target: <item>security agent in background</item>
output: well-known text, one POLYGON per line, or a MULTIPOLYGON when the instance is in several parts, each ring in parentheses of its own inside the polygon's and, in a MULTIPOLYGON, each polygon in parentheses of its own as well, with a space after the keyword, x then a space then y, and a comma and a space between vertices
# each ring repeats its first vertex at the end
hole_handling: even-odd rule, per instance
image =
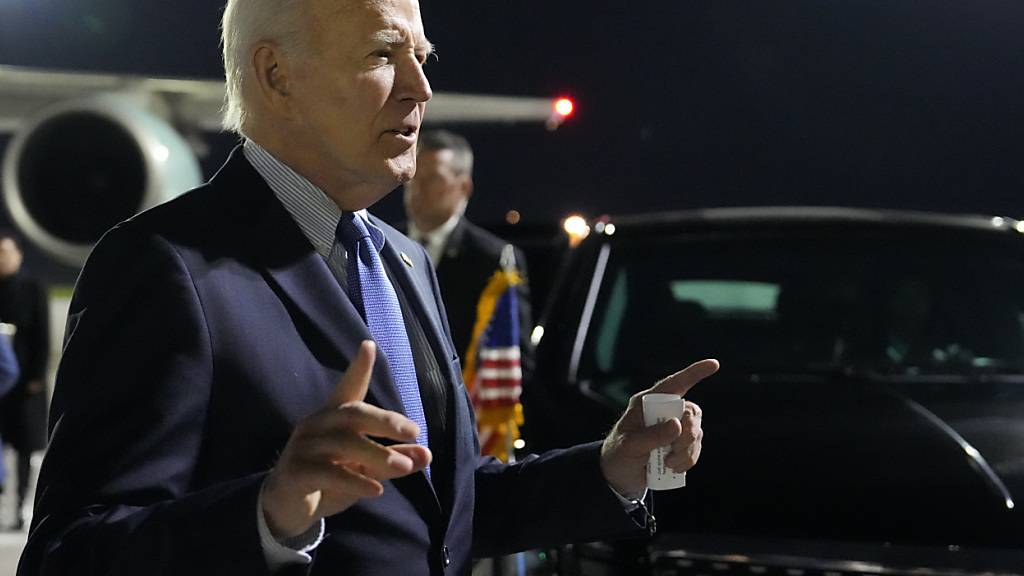
POLYGON ((465 219, 464 213, 474 187, 472 176, 474 158, 472 149, 464 137, 445 130, 423 131, 418 141, 416 175, 406 186, 404 199, 408 220, 406 232, 410 238, 424 245, 434 262, 443 300, 446 306, 453 343, 460 356, 465 357, 476 321, 478 300, 493 273, 505 264, 512 264, 524 281, 517 286, 524 366, 528 372, 532 365, 531 346, 528 340, 531 324, 531 315, 526 260, 522 252, 515 248, 513 263, 502 263, 502 257, 509 243, 465 219))
MULTIPOLYGON (((433 269, 423 248, 364 210, 414 175, 416 136, 432 92, 422 69, 430 53, 416 0, 229 0, 222 19, 229 100, 226 124, 245 138, 211 182, 115 227, 95 247, 76 284, 53 402, 50 445, 43 465, 33 527, 18 570, 21 576, 140 574, 185 575, 338 574, 383 575, 469 574, 471 554, 491 555, 543 545, 605 537, 640 530, 629 511, 639 509, 648 454, 655 446, 673 444, 670 465, 685 471, 697 461, 701 447, 700 411, 645 429, 636 402, 604 440, 506 464, 479 455, 472 413, 460 375, 433 269)), ((701 361, 655 387, 681 393, 718 369, 715 360, 701 361)))
POLYGON ((13 528, 18 531, 23 528, 29 505, 26 501, 34 475, 33 456, 46 447, 47 403, 46 376, 50 347, 49 305, 45 287, 22 271, 23 254, 17 238, 10 231, 0 231, 0 322, 14 325, 13 347, 22 373, 13 390, 3 399, 0 410, 0 436, 16 453, 17 503, 13 528))

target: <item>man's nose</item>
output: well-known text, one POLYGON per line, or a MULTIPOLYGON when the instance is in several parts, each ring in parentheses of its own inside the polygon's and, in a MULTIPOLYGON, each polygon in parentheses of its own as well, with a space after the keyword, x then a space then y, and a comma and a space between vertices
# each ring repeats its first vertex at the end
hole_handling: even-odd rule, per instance
POLYGON ((418 103, 423 103, 429 101, 432 97, 432 90, 423 68, 418 62, 414 62, 401 70, 399 82, 400 96, 401 100, 412 100, 418 103))

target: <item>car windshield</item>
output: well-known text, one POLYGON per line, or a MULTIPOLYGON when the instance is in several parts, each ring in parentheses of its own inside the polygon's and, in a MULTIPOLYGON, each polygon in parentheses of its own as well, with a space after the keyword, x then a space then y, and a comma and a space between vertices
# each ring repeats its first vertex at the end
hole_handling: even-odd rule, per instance
POLYGON ((715 357, 731 368, 759 372, 811 373, 838 369, 887 374, 938 375, 992 373, 1018 374, 1024 369, 1024 265, 1015 243, 993 234, 934 234, 895 229, 891 231, 853 231, 685 235, 673 237, 616 240, 609 251, 580 363, 580 377, 632 388, 617 377, 665 374, 696 358, 715 357))

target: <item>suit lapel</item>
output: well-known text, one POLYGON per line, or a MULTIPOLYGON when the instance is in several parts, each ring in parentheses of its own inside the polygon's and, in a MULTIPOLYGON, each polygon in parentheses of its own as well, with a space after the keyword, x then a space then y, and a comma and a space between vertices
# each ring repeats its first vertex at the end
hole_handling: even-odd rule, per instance
MULTIPOLYGON (((388 239, 382 252, 388 266, 406 294, 411 305, 424 327, 440 367, 444 370, 451 364, 451 358, 446 356, 445 338, 438 319, 436 307, 428 307, 426 295, 432 295, 432 290, 426 284, 423 273, 416 273, 417 266, 425 270, 430 265, 427 259, 417 257, 421 252, 418 246, 401 236, 398 232, 376 217, 371 216, 372 223, 385 232, 388 239), (406 246, 399 246, 400 241, 409 244, 406 246), (420 260, 418 266, 416 260, 420 260)), ((454 382, 448 369, 445 374, 449 382, 454 382)))
MULTIPOLYGON (((261 270, 268 283, 284 302, 300 312, 327 345, 334 361, 334 369, 344 370, 357 353, 361 342, 371 338, 365 323, 347 296, 343 292, 326 264, 264 181, 245 159, 239 147, 214 182, 225 178, 226 190, 237 195, 236 202, 247 207, 246 214, 252 221, 246 239, 240 239, 245 245, 243 252, 251 255, 254 266, 261 270)), ((378 361, 374 366, 367 399, 382 408, 404 414, 404 409, 386 362, 378 361)))
MULTIPOLYGON (((310 254, 296 262, 279 268, 268 268, 269 281, 277 286, 284 295, 309 318, 346 359, 353 359, 362 340, 371 339, 368 329, 349 299, 345 296, 320 255, 310 245, 310 254)), ((381 355, 377 357, 366 400, 384 409, 405 414, 405 410, 388 366, 381 355)), ((423 472, 393 481, 394 485, 414 503, 424 517, 440 519, 442 515, 440 501, 423 472)), ((391 441, 384 440, 385 445, 391 441)))
POLYGON ((439 271, 444 262, 457 259, 462 249, 464 238, 466 231, 466 220, 463 216, 458 222, 449 235, 442 253, 441 260, 438 264, 439 271))

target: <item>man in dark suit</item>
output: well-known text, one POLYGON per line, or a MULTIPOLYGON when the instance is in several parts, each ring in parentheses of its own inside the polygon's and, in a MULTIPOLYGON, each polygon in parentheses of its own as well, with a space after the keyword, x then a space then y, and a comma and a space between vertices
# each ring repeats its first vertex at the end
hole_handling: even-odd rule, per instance
POLYGON ((2 401, 0 435, 16 451, 17 499, 13 529, 22 530, 27 512, 26 500, 34 474, 33 457, 45 448, 47 413, 46 377, 50 347, 49 304, 45 288, 22 271, 23 255, 18 239, 10 232, 0 230, 0 321, 15 326, 13 345, 21 370, 21 374, 14 388, 2 401))
POLYGON ((405 204, 408 220, 405 232, 412 239, 423 244, 435 265, 442 297, 446 305, 452 338, 458 353, 465 357, 476 321, 477 303, 493 273, 505 266, 515 267, 523 281, 517 289, 520 317, 521 350, 527 374, 532 364, 529 336, 532 325, 526 259, 520 250, 513 248, 509 259, 509 243, 474 224, 463 216, 474 187, 472 176, 474 156, 468 141, 460 135, 444 130, 434 130, 421 133, 417 148, 417 170, 414 178, 405 186, 405 204))
MULTIPOLYGON (((526 459, 512 466, 479 456, 474 424, 432 268, 423 249, 364 210, 414 174, 416 136, 431 90, 421 67, 430 53, 416 0, 228 1, 223 26, 228 92, 227 124, 246 138, 210 183, 117 226, 99 242, 81 273, 69 313, 66 344, 53 401, 51 442, 42 471, 33 528, 19 567, 19 575, 204 574, 468 574, 471 554, 494 554, 545 544, 609 536, 637 529, 647 456, 655 446, 673 444, 670 465, 683 470, 695 464, 701 447, 700 412, 694 405, 681 417, 647 429, 635 404, 604 441, 526 459)), ((717 363, 705 360, 656 385, 656 390, 682 392, 716 370, 717 363)))

